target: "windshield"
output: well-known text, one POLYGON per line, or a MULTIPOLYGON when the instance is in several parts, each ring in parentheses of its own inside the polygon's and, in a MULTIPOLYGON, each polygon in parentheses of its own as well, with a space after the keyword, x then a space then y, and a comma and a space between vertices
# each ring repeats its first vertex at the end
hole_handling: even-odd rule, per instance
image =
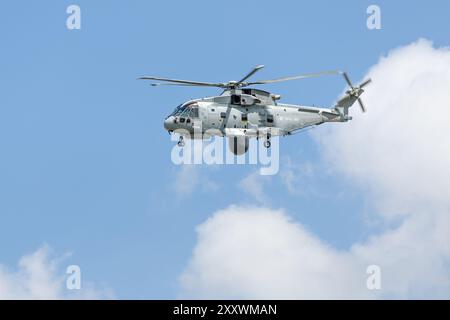
POLYGON ((169 115, 171 116, 176 116, 187 117, 189 116, 194 117, 198 117, 198 107, 197 103, 193 102, 184 105, 182 104, 176 107, 174 111, 169 115))
POLYGON ((179 105, 175 108, 175 110, 169 115, 174 116, 178 115, 187 108, 185 107, 187 106, 182 106, 182 104, 181 104, 179 105))

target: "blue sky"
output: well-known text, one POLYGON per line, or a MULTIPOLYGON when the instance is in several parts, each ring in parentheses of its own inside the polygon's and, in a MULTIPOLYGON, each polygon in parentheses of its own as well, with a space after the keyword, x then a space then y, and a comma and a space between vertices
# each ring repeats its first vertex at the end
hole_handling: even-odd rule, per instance
MULTIPOLYGON (((200 188, 192 194, 178 195, 173 188, 181 169, 171 163, 170 154, 173 143, 163 128, 163 119, 177 105, 191 98, 213 95, 220 91, 207 88, 153 88, 135 79, 143 74, 209 81, 226 81, 239 78, 253 66, 264 63, 267 67, 254 78, 271 78, 299 73, 333 69, 347 70, 356 83, 388 50, 424 37, 431 40, 438 46, 448 45, 448 15, 450 4, 444 1, 422 4, 405 1, 348 1, 344 4, 332 1, 239 1, 226 3, 217 1, 46 1, 42 2, 11 1, 2 4, 0 15, 1 50, 0 75, 0 263, 13 267, 20 257, 46 243, 57 253, 73 252, 67 262, 81 265, 84 279, 111 287, 118 298, 173 298, 178 296, 178 278, 186 266, 196 242, 195 227, 206 220, 213 212, 233 204, 259 204, 238 185, 243 178, 257 169, 253 166, 198 167, 199 174, 216 184, 215 189, 200 188), (68 31, 65 26, 67 6, 73 3, 80 5, 82 14, 82 30, 68 31), (382 30, 367 30, 366 25, 366 7, 373 2, 381 7, 382 30)), ((285 209, 321 238, 335 247, 344 249, 356 241, 364 239, 376 227, 364 221, 368 210, 359 188, 337 175, 321 170, 306 182, 315 192, 292 194, 287 191, 279 176, 264 184, 270 207, 285 209)), ((282 102, 323 105, 331 105, 346 86, 340 78, 322 78, 272 85, 264 88, 283 96, 282 102)), ((306 133, 281 140, 281 157, 321 166, 322 160, 316 142, 306 133)), ((362 116, 358 110, 353 110, 356 118, 362 116)))

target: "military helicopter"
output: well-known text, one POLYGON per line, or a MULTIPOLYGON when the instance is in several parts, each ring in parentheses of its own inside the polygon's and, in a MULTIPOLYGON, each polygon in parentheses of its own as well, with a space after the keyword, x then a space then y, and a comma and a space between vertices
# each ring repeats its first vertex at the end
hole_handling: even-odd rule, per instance
POLYGON ((187 101, 179 105, 164 121, 164 128, 170 133, 176 132, 180 134, 178 144, 179 148, 185 145, 184 138, 190 138, 197 137, 194 132, 200 132, 200 138, 205 139, 214 136, 229 137, 230 150, 238 156, 247 152, 250 138, 264 139, 263 145, 267 148, 271 147, 270 137, 275 136, 282 136, 291 135, 307 127, 320 125, 326 122, 346 122, 352 119, 348 112, 350 107, 357 101, 364 113, 366 109, 360 97, 363 92, 363 88, 370 83, 371 79, 366 80, 358 86, 354 86, 346 72, 338 71, 328 71, 312 73, 274 79, 249 82, 247 80, 265 66, 261 65, 255 67, 240 80, 221 83, 204 82, 145 76, 138 79, 163 82, 151 83, 152 86, 171 85, 187 86, 216 87, 224 89, 220 95, 187 101), (344 96, 333 107, 329 108, 279 103, 282 96, 248 86, 259 85, 337 74, 342 74, 349 87, 344 96))

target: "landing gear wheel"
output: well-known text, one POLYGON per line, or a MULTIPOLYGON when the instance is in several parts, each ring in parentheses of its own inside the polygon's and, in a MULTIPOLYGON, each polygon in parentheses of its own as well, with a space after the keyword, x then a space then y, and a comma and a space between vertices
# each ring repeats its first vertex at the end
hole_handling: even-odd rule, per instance
POLYGON ((179 141, 177 143, 178 147, 182 148, 183 146, 184 148, 185 144, 183 137, 180 137, 179 141))
POLYGON ((265 140, 263 144, 265 148, 270 148, 271 144, 270 140, 265 140))

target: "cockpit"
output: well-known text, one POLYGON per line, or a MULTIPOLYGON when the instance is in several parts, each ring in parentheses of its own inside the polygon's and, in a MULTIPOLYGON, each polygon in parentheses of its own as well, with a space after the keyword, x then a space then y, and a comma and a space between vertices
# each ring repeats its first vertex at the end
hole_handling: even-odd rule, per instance
POLYGON ((199 117, 198 108, 198 104, 195 102, 189 102, 189 103, 178 105, 175 109, 169 116, 188 118, 187 117, 193 118, 197 118, 199 117))
POLYGON ((167 117, 164 123, 164 127, 170 132, 178 128, 182 128, 186 127, 187 129, 191 127, 193 123, 192 119, 193 120, 199 118, 199 110, 197 102, 187 102, 176 107, 174 111, 167 117))

